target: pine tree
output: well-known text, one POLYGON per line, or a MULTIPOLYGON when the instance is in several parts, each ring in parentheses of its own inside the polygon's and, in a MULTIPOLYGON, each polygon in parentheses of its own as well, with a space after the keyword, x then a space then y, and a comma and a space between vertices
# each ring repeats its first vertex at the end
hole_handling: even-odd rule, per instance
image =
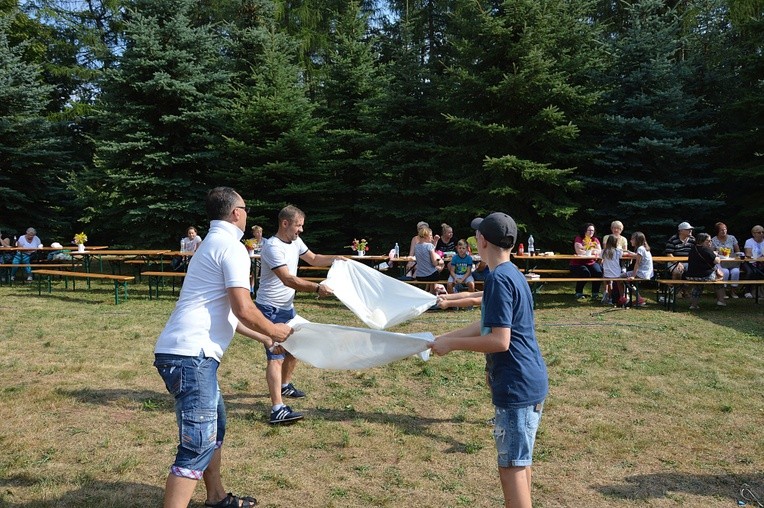
POLYGON ((267 232, 276 226, 276 213, 287 204, 294 204, 310 214, 310 206, 319 199, 318 183, 323 181, 319 168, 322 150, 317 136, 321 123, 313 117, 314 105, 306 98, 306 86, 302 79, 302 70, 298 63, 298 45, 292 37, 277 30, 272 14, 267 8, 253 10, 251 18, 243 19, 232 30, 231 58, 234 70, 235 95, 231 105, 232 129, 227 138, 226 158, 231 159, 225 166, 233 177, 235 185, 251 206, 250 220, 263 226, 267 232))
POLYGON ((205 225, 203 201, 208 188, 228 182, 211 180, 212 170, 219 164, 225 124, 225 114, 230 98, 229 71, 221 59, 223 44, 209 25, 195 26, 188 16, 195 3, 191 0, 136 0, 127 12, 125 27, 126 46, 117 66, 109 71, 103 84, 99 113, 101 125, 97 138, 95 165, 85 179, 80 180, 82 192, 90 195, 90 206, 86 219, 116 243, 146 246, 155 245, 175 245, 171 240, 180 237, 188 224, 205 225))
POLYGON ((29 226, 38 226, 42 238, 55 238, 68 228, 67 220, 58 214, 61 204, 72 198, 66 191, 66 177, 71 168, 65 142, 59 132, 59 127, 47 118, 46 113, 53 87, 43 81, 41 65, 26 61, 25 55, 27 42, 21 42, 11 48, 8 37, 13 20, 20 15, 17 11, 0 14, 0 108, 0 193, 3 197, 0 207, 1 229, 7 233, 12 230, 22 232, 29 226))
POLYGON ((577 184, 569 158, 579 134, 577 122, 597 100, 597 93, 587 85, 587 77, 599 60, 595 30, 588 21, 588 3, 551 0, 529 0, 479 3, 465 0, 457 3, 449 32, 454 61, 439 86, 449 129, 439 142, 444 149, 436 194, 447 203, 447 210, 463 225, 477 214, 500 210, 510 212, 522 228, 545 240, 543 246, 569 233, 570 226, 567 221, 579 206, 571 195, 577 184))
POLYGON ((682 221, 703 224, 720 202, 713 199, 714 176, 708 165, 709 146, 706 137, 709 129, 699 98, 688 91, 686 84, 694 71, 684 53, 687 46, 679 15, 659 0, 641 0, 631 5, 623 32, 614 37, 611 50, 613 58, 603 76, 604 85, 608 90, 603 100, 602 115, 586 140, 586 161, 582 162, 585 186, 580 198, 587 200, 580 217, 603 226, 618 218, 625 222, 627 231, 643 230, 649 238, 657 236, 661 240, 675 232, 677 224, 682 221))

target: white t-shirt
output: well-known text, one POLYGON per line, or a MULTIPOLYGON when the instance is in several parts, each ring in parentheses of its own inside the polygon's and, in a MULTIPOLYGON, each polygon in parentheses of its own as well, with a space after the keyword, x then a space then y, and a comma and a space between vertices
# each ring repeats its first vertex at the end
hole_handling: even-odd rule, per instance
POLYGON ((244 233, 232 223, 217 220, 211 222, 209 233, 191 259, 178 302, 156 344, 154 352, 197 357, 202 350, 206 357, 212 357, 219 361, 233 338, 238 321, 232 311, 227 292, 227 288, 240 287, 249 290, 250 260, 245 247, 240 241, 244 233))
POLYGON ((752 254, 751 258, 760 258, 764 256, 764 240, 757 243, 754 238, 749 238, 745 244, 744 249, 751 249, 752 254))
POLYGON ((41 240, 36 236, 33 237, 31 241, 28 241, 26 236, 23 235, 17 239, 18 247, 25 248, 34 249, 38 248, 41 244, 41 240))
POLYGON ((198 248, 202 241, 201 237, 197 235, 192 241, 189 237, 184 237, 182 241, 183 245, 182 252, 195 252, 198 248))
POLYGON ((287 310, 293 308, 295 290, 287 286, 274 274, 273 270, 286 265, 289 275, 296 275, 300 256, 310 251, 299 236, 295 241, 287 243, 275 236, 265 240, 261 252, 261 276, 256 298, 258 304, 287 310))
POLYGON ((641 279, 651 279, 653 275, 653 264, 651 252, 648 251, 643 245, 637 248, 637 254, 641 256, 641 260, 638 266, 635 267, 634 276, 641 279))

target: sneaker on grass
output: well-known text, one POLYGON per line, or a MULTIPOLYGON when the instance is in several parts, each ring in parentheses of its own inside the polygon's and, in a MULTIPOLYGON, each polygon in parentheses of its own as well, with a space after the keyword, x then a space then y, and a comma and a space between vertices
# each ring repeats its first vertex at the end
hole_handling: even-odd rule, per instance
POLYGON ((303 419, 304 415, 301 413, 293 411, 290 407, 285 405, 278 409, 271 412, 269 423, 273 425, 274 424, 278 424, 289 423, 297 421, 303 419))
POLYGON ((286 387, 282 387, 281 391, 281 395, 286 397, 295 398, 301 398, 306 396, 305 392, 298 389, 290 382, 286 387))

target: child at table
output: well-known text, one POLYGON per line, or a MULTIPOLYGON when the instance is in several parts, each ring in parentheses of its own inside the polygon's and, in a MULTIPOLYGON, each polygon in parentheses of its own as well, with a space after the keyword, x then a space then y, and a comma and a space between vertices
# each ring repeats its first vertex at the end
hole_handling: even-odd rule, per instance
POLYGON ((447 289, 448 293, 454 293, 457 286, 462 285, 466 285, 469 292, 471 293, 475 291, 475 283, 472 275, 473 259, 467 252, 467 243, 463 238, 456 243, 456 255, 453 256, 449 264, 450 275, 447 284, 447 289))
MULTIPOLYGON (((621 266, 622 250, 618 248, 618 238, 614 235, 608 235, 605 243, 605 247, 602 253, 603 276, 606 278, 620 278, 622 271, 621 266)), ((602 301, 603 305, 618 302, 621 293, 619 285, 609 281, 605 285, 604 295, 602 301)))
MULTIPOLYGON (((653 263, 649 245, 646 240, 644 233, 637 231, 631 235, 630 242, 632 247, 636 249, 636 253, 634 256, 634 261, 633 270, 626 272, 621 276, 630 279, 641 279, 648 280, 653 278, 653 263)), ((638 307, 645 304, 645 298, 639 297, 637 303, 638 307)), ((627 302, 624 295, 618 303, 622 305, 627 302)), ((621 282, 618 286, 622 286, 621 282)))

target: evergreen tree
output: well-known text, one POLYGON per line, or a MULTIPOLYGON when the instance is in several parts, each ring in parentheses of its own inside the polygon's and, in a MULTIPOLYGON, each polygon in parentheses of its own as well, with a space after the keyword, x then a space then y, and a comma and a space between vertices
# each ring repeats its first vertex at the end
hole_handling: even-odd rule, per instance
POLYGON ((221 58, 223 44, 208 25, 194 26, 188 15, 195 3, 191 0, 136 0, 126 13, 125 34, 126 45, 118 65, 107 73, 99 106, 101 129, 98 134, 95 164, 85 179, 79 181, 82 192, 88 193, 90 206, 86 218, 112 242, 146 246, 171 246, 189 224, 201 225, 206 223, 203 204, 205 193, 210 187, 227 183, 220 180, 211 181, 211 170, 219 164, 226 112, 230 96, 229 74, 226 64, 221 58))
POLYGON ((45 113, 49 103, 52 86, 44 83, 41 65, 25 61, 26 41, 11 47, 8 38, 14 19, 21 14, 16 11, 0 14, 0 100, 0 193, 3 197, 0 207, 1 229, 6 232, 17 231, 21 234, 29 226, 38 226, 41 237, 50 239, 63 234, 69 227, 66 220, 57 213, 72 196, 66 192, 65 180, 71 168, 68 164, 69 156, 63 139, 58 133, 58 127, 46 117, 45 113))
POLYGON ((764 81, 764 59, 761 52, 764 47, 764 2, 759 2, 758 10, 746 11, 748 15, 733 19, 733 30, 730 36, 731 42, 727 47, 736 47, 735 51, 725 51, 730 79, 724 93, 720 98, 720 110, 716 142, 718 146, 716 172, 721 181, 727 206, 718 218, 725 221, 741 241, 750 237, 750 230, 753 225, 762 223, 764 204, 760 198, 764 189, 764 93, 761 86, 764 81))
POLYGON ((231 169, 235 184, 251 206, 250 220, 264 226, 266 232, 275 228, 277 212, 287 204, 294 204, 309 214, 311 230, 314 224, 311 206, 319 200, 318 184, 324 180, 318 168, 321 157, 321 146, 317 136, 321 123, 312 117, 314 107, 306 96, 306 87, 301 78, 302 70, 297 64, 298 48, 293 38, 277 30, 270 10, 263 8, 253 10, 253 15, 232 28, 231 58, 234 68, 235 96, 231 105, 232 127, 225 156, 231 161, 223 166, 231 169))
MULTIPOLYGON (((376 179, 375 148, 378 144, 373 130, 380 121, 375 104, 385 85, 375 67, 371 44, 367 39, 366 17, 357 3, 351 2, 346 12, 338 17, 337 25, 330 35, 330 45, 326 53, 318 114, 325 122, 322 135, 327 153, 320 170, 324 179, 321 185, 322 191, 316 203, 312 221, 324 227, 322 241, 338 246, 348 245, 353 238, 362 236, 371 241, 370 235, 377 234, 379 218, 370 212, 369 204, 388 200, 387 196, 368 193, 365 183, 376 179)), ((376 250, 382 247, 374 240, 370 248, 376 250)))
POLYGON ((582 162, 585 188, 578 198, 585 202, 580 218, 603 226, 620 217, 631 231, 638 229, 661 240, 674 233, 678 222, 705 223, 721 203, 712 198, 715 179, 707 161, 710 151, 706 137, 710 126, 704 122, 704 111, 698 97, 687 91, 687 84, 694 70, 686 57, 687 42, 683 34, 681 20, 677 13, 658 0, 639 0, 629 7, 628 19, 623 32, 614 38, 611 49, 613 58, 602 78, 608 90, 603 100, 603 113, 585 144, 586 161, 582 162))
POLYGON ((596 101, 598 94, 587 85, 588 77, 599 60, 595 30, 589 22, 589 3, 584 1, 538 0, 505 1, 497 4, 459 1, 449 29, 455 62, 439 85, 449 128, 440 142, 444 149, 441 159, 441 175, 432 187, 457 223, 465 224, 478 213, 504 209, 513 215, 521 228, 542 239, 542 247, 568 234, 571 226, 567 222, 579 205, 571 195, 577 184, 569 158, 580 132, 576 123, 596 101))

